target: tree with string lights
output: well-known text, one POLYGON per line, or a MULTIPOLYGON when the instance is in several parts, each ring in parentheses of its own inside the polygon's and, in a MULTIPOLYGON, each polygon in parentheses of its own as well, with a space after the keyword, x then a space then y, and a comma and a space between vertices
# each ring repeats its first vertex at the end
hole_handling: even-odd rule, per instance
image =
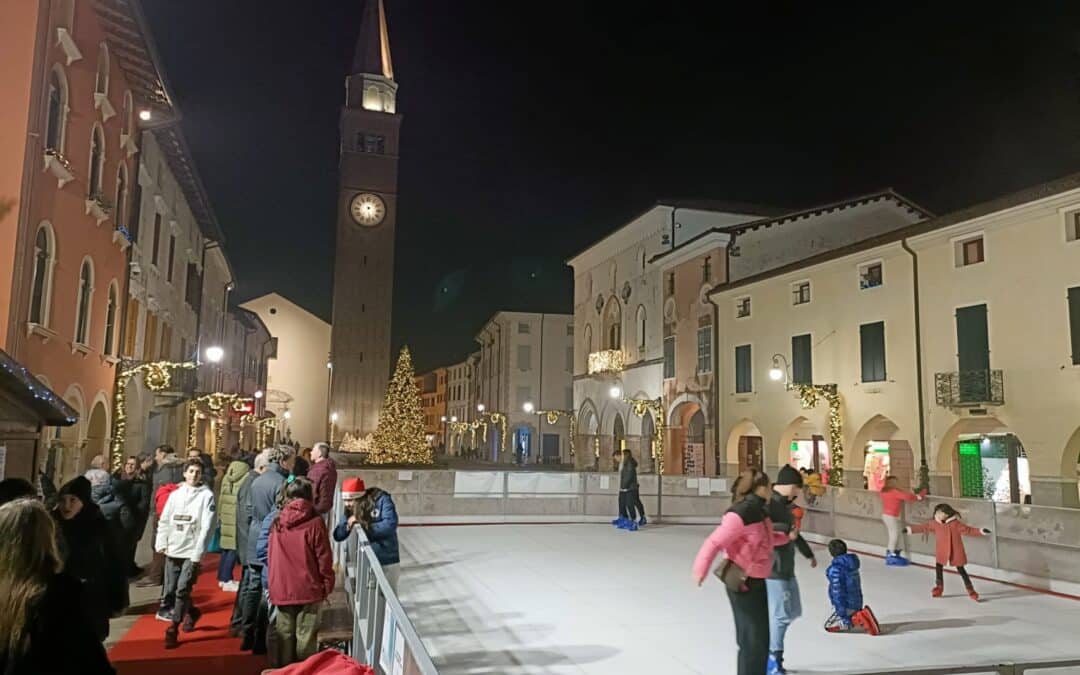
POLYGON ((375 464, 399 463, 404 464, 432 464, 434 460, 432 449, 426 441, 424 417, 421 404, 421 396, 415 381, 415 373, 408 347, 403 347, 388 387, 377 427, 373 436, 372 448, 367 457, 368 462, 375 464))

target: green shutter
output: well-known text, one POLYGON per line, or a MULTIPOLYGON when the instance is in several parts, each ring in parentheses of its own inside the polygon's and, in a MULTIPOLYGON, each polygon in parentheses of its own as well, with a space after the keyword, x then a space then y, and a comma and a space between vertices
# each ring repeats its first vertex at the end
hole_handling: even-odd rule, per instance
POLYGON ((736 374, 736 378, 735 389, 736 393, 748 393, 752 392, 752 354, 750 345, 742 345, 735 348, 736 374))
POLYGON ((812 384, 813 379, 812 368, 812 356, 811 337, 808 333, 804 335, 794 336, 792 339, 792 379, 795 384, 812 384))
POLYGON ((862 373, 862 382, 877 382, 886 380, 884 322, 878 322, 870 324, 860 325, 860 342, 862 373))
POLYGON ((1080 365, 1080 287, 1068 288, 1069 323, 1070 325, 1072 362, 1075 365, 1080 365))

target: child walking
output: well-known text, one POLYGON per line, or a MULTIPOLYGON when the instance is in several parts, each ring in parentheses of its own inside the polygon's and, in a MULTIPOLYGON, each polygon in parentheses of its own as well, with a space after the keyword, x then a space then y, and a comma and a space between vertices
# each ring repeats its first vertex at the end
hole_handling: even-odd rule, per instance
POLYGON ((828 543, 828 550, 833 559, 826 571, 829 598, 834 610, 832 615, 825 621, 825 629, 829 632, 838 632, 851 630, 857 626, 864 628, 871 635, 879 635, 880 627, 875 616, 869 606, 863 604, 858 556, 848 552, 846 544, 843 540, 835 539, 828 543))
POLYGON ((977 602, 979 597, 965 568, 967 561, 966 553, 962 539, 963 536, 987 536, 991 530, 984 528, 980 529, 969 526, 962 522, 959 513, 948 504, 943 503, 936 506, 932 520, 925 523, 906 527, 906 533, 933 533, 936 540, 935 558, 936 583, 931 595, 936 598, 943 596, 943 569, 945 565, 955 566, 963 581, 971 599, 977 602))
POLYGON ((901 555, 900 536, 903 530, 901 515, 903 502, 917 501, 923 498, 921 493, 917 495, 900 488, 897 477, 889 476, 886 480, 880 495, 882 506, 882 520, 886 528, 887 536, 886 565, 893 566, 905 566, 909 565, 909 560, 901 555))

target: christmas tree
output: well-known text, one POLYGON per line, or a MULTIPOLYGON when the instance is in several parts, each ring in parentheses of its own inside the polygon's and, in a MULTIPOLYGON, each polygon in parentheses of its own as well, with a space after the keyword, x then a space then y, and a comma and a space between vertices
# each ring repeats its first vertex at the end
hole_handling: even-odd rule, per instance
POLYGON ((368 461, 375 464, 399 463, 416 464, 433 464, 432 448, 426 443, 424 418, 419 391, 415 383, 415 375, 408 347, 403 346, 391 380, 388 385, 384 403, 373 439, 373 446, 368 456, 368 461))

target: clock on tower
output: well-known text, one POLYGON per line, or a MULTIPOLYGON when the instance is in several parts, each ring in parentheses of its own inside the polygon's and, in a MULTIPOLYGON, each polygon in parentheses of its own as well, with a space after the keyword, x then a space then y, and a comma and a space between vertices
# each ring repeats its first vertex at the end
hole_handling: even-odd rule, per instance
POLYGON ((336 243, 330 364, 330 414, 336 414, 337 428, 361 437, 375 431, 391 368, 390 341, 400 116, 396 110, 396 86, 392 67, 385 11, 382 0, 364 0, 359 38, 351 73, 346 82, 347 95, 340 119, 341 141, 339 198, 336 243))

